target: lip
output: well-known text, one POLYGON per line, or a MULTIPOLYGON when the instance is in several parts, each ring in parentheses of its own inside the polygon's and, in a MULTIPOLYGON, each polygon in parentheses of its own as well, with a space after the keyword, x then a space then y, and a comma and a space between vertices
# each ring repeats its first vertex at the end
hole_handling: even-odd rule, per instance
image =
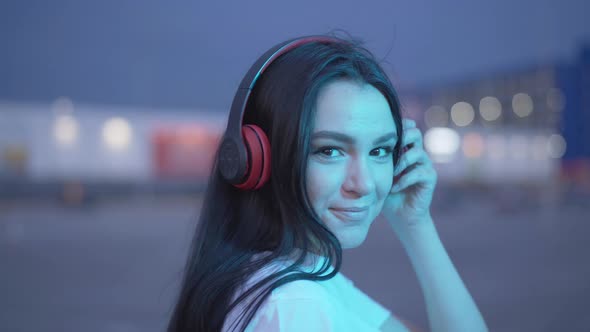
POLYGON ((369 213, 368 207, 359 208, 356 207, 352 208, 330 208, 331 213, 341 220, 345 222, 356 222, 361 221, 367 218, 369 213))
POLYGON ((341 211, 354 212, 360 212, 368 209, 368 206, 363 206, 365 207, 336 207, 330 209, 341 211))

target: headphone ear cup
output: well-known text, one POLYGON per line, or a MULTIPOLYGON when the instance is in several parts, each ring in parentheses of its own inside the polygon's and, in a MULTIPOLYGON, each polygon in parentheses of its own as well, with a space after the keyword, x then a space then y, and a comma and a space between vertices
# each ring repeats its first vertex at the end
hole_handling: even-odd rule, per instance
POLYGON ((242 133, 248 154, 246 178, 242 183, 235 185, 238 188, 244 190, 255 190, 261 187, 267 182, 270 177, 271 159, 270 150, 270 144, 267 136, 261 128, 252 124, 242 126, 242 133))

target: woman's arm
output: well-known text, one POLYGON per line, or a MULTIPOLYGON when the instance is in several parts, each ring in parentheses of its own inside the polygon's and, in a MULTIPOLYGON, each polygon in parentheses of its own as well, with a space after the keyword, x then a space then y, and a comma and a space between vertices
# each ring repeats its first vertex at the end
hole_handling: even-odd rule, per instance
POLYGON ((390 315, 386 321, 380 326, 380 331, 383 332, 424 332, 419 329, 408 322, 396 316, 390 315))
POLYGON ((391 191, 385 201, 382 213, 392 227, 406 251, 419 280, 425 299, 431 331, 464 331, 475 332, 488 330, 482 316, 452 263, 439 237, 430 213, 430 207, 438 176, 432 162, 424 149, 422 134, 412 119, 402 119, 404 130, 402 141, 404 145, 398 165, 394 169, 394 178, 391 191))
POLYGON ((424 295, 430 327, 432 331, 467 331, 471 332, 488 331, 486 324, 474 301, 460 277, 440 239, 431 217, 416 223, 416 227, 407 230, 406 234, 399 237, 416 273, 424 295))

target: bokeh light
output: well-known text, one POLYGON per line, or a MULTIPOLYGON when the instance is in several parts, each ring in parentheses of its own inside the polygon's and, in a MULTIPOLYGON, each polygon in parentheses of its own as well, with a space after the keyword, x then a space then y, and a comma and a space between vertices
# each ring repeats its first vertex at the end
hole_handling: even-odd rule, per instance
POLYGON ((451 111, 451 117, 453 121, 457 126, 461 127, 469 125, 474 119, 475 115, 474 110, 470 103, 464 102, 458 102, 452 106, 451 111))
POLYGON ((73 116, 69 115, 60 115, 56 117, 53 127, 53 135, 56 142, 60 147, 69 147, 74 146, 78 138, 79 128, 77 120, 73 116))
POLYGON ((506 140, 503 136, 499 135, 490 135, 487 140, 487 152, 490 159, 496 160, 500 160, 504 158, 506 154, 506 140))
POLYGON ((484 150, 484 141, 481 135, 477 133, 468 133, 463 137, 462 148, 465 157, 472 159, 476 158, 480 158, 483 154, 484 150))
POLYGON ((567 146, 565 139, 560 135, 558 134, 554 134, 549 137, 549 138, 547 142, 547 149, 549 157, 554 158, 560 158, 565 154, 567 146))
POLYGON ((545 136, 541 135, 537 135, 532 138, 531 145, 531 153, 532 159, 540 161, 541 160, 546 160, 548 156, 548 151, 547 147, 548 143, 548 138, 545 136))
POLYGON ((426 126, 430 128, 437 127, 444 127, 448 126, 449 119, 449 115, 445 108, 439 105, 433 105, 426 110, 424 114, 424 118, 426 126))
POLYGON ((513 96, 512 101, 512 107, 515 114, 520 117, 523 118, 530 115, 533 110, 533 100, 528 94, 524 93, 518 93, 513 96))
POLYGON ((73 102, 70 98, 66 97, 59 97, 52 102, 51 108, 55 115, 70 115, 72 114, 74 110, 74 106, 73 102))
POLYGON ((118 151, 124 150, 128 148, 131 142, 132 136, 132 130, 127 120, 123 118, 119 117, 115 117, 107 120, 103 126, 102 135, 103 140, 109 148, 113 150, 118 151))
POLYGON ((454 155, 460 147, 460 136, 456 131, 449 128, 440 127, 436 127, 427 130, 424 135, 424 144, 427 151, 431 154, 433 161, 443 163, 451 161, 454 155))
POLYGON ((480 100, 479 109, 480 114, 483 119, 487 121, 494 121, 500 117, 502 111, 502 107, 500 101, 496 98, 491 96, 487 96, 480 100))

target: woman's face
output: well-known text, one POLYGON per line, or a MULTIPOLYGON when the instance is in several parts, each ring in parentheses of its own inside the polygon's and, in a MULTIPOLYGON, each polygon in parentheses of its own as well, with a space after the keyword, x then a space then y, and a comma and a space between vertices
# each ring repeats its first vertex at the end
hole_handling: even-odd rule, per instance
POLYGON ((340 79, 329 84, 320 91, 316 105, 315 124, 311 139, 311 152, 307 166, 307 176, 306 180, 307 192, 314 210, 318 214, 322 221, 338 238, 343 248, 353 248, 362 244, 374 219, 380 213, 393 181, 393 159, 392 154, 397 138, 396 128, 389 104, 383 95, 373 86, 340 79))

